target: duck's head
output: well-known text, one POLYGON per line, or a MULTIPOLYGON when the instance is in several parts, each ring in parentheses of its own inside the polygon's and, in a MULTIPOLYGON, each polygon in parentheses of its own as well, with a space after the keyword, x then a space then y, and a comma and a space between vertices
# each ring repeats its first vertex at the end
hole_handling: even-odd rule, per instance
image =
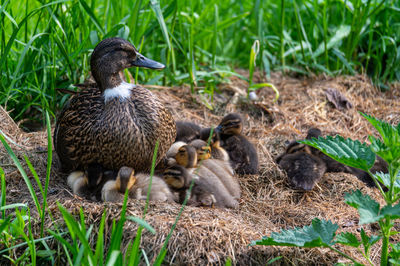
POLYGON ((123 168, 122 166, 118 172, 118 173, 116 181, 116 188, 120 191, 118 192, 125 193, 126 189, 130 190, 134 184, 135 184, 136 180, 133 169, 129 167, 123 166, 123 168))
POLYGON ((216 132, 225 135, 237 135, 241 133, 243 128, 243 121, 240 115, 235 113, 230 113, 224 117, 216 129, 215 128, 216 132))
POLYGON ((179 165, 173 165, 165 170, 163 174, 164 181, 172 188, 176 190, 181 190, 179 189, 185 188, 187 182, 184 182, 189 179, 189 174, 188 172, 183 166, 179 165))
POLYGON ((193 147, 189 145, 182 145, 184 146, 180 147, 175 157, 176 162, 180 165, 187 168, 192 168, 196 167, 198 158, 197 157, 196 149, 193 147))
POLYGON ((211 147, 205 141, 198 139, 191 141, 190 146, 191 146, 195 148, 197 153, 197 157, 198 161, 205 160, 211 158, 211 147))
POLYGON ((127 68, 134 67, 132 66, 143 67, 153 69, 162 69, 166 66, 162 64, 147 58, 140 54, 134 46, 129 42, 121 38, 115 38, 109 38, 102 41, 96 46, 92 54, 90 63, 92 74, 101 91, 112 88, 118 87, 122 82, 119 72, 127 68))
POLYGON ((307 139, 317 138, 321 136, 322 134, 321 130, 317 128, 310 128, 308 131, 306 138, 307 139))

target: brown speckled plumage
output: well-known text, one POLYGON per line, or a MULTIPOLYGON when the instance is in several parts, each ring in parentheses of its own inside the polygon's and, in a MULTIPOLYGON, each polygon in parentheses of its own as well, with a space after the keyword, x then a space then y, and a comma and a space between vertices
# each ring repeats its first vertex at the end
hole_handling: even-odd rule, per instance
MULTIPOLYGON (((104 168, 117 170, 123 166, 132 167, 137 172, 150 170, 154 148, 157 140, 160 142, 157 157, 157 163, 161 159, 173 142, 176 134, 175 123, 170 113, 157 98, 148 90, 140 86, 133 86, 130 97, 126 99, 115 97, 106 102, 102 92, 110 86, 121 82, 118 72, 127 67, 133 66, 130 62, 140 56, 131 52, 137 50, 128 42, 118 38, 112 38, 101 48, 108 51, 106 55, 110 61, 110 54, 114 53, 113 60, 108 66, 98 66, 102 61, 103 65, 108 61, 91 60, 92 71, 98 83, 107 83, 104 77, 99 78, 100 73, 109 71, 103 74, 110 76, 110 85, 99 85, 95 87, 86 87, 80 93, 73 95, 58 117, 54 135, 55 148, 64 170, 69 171, 84 168, 93 163, 101 164, 104 168), (113 51, 112 46, 117 46, 113 51)), ((96 48, 98 55, 105 56, 103 51, 99 50, 100 43, 96 48)))

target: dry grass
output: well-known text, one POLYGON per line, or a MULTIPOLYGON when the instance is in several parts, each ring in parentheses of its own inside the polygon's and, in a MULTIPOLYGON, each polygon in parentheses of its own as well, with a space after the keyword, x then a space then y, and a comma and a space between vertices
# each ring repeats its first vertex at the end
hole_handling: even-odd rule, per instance
MULTIPOLYGON (((378 118, 394 123, 400 123, 400 106, 398 86, 389 92, 379 93, 364 76, 329 78, 331 77, 318 77, 299 79, 273 74, 271 82, 279 89, 281 96, 278 102, 273 104, 274 93, 267 88, 257 91, 260 101, 251 105, 240 98, 248 84, 236 78, 232 78, 230 84, 221 85, 222 94, 215 97, 215 107, 213 111, 208 110, 201 102, 200 98, 191 96, 187 87, 173 88, 158 87, 154 92, 170 109, 176 120, 185 120, 194 121, 204 126, 216 125, 225 113, 233 111, 241 113, 245 121, 245 133, 257 146, 261 166, 259 175, 240 176, 239 180, 242 188, 239 210, 230 210, 186 207, 169 243, 166 261, 175 264, 223 264, 228 257, 232 258, 233 262, 241 265, 264 264, 270 259, 280 255, 284 257, 277 264, 331 264, 343 260, 333 252, 323 249, 306 249, 274 247, 247 247, 251 240, 255 240, 283 228, 308 225, 314 217, 331 220, 339 225, 339 231, 357 232, 360 228, 356 211, 344 203, 343 198, 344 193, 356 189, 360 189, 375 199, 379 199, 378 191, 367 187, 352 175, 340 173, 327 173, 314 190, 306 193, 293 190, 289 187, 285 173, 280 170, 274 162, 274 158, 283 151, 285 141, 304 138, 309 127, 318 127, 326 134, 339 134, 343 136, 366 141, 369 134, 376 134, 357 111, 365 112, 378 118), (339 90, 353 104, 353 108, 344 112, 335 109, 326 101, 325 90, 330 87, 339 90)), ((56 221, 62 222, 56 206, 56 201, 62 203, 66 208, 75 213, 82 207, 89 223, 98 226, 103 210, 107 208, 109 231, 112 218, 119 217, 120 205, 92 202, 73 196, 67 187, 64 175, 58 172, 57 158, 55 158, 52 172, 48 202, 50 207, 55 212, 56 221)), ((31 158, 41 177, 45 177, 46 157, 46 132, 24 134, 1 108, 0 117, 0 129, 17 144, 12 146, 19 156, 25 153, 31 158)), ((146 232, 142 241, 142 246, 150 258, 157 254, 171 227, 180 208, 178 204, 151 203, 146 219, 157 231, 156 236, 146 232)), ((0 164, 6 170, 7 192, 7 203, 16 202, 25 202, 33 207, 25 184, 3 148, 0 148, 0 164)), ((128 215, 141 216, 145 203, 131 200, 128 209, 128 215)), ((135 237, 137 224, 127 222, 125 233, 125 243, 135 237)), ((362 226, 367 233, 377 234, 378 227, 374 224, 362 226)), ((377 245, 371 252, 374 263, 379 261, 379 250, 377 245)), ((342 248, 344 252, 359 257, 352 248, 342 248)), ((259 75, 254 78, 262 81, 259 75)), ((53 226, 48 220, 48 227, 53 226)))

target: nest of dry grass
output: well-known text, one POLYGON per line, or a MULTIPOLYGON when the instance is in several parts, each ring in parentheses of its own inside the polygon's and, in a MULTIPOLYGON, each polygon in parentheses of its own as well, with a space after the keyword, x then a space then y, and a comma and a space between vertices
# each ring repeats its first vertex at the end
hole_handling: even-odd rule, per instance
MULTIPOLYGON (((284 257, 277 264, 331 264, 343 260, 337 254, 325 249, 308 249, 273 247, 248 247, 250 242, 276 231, 310 224, 314 217, 331 220, 339 225, 339 231, 358 232, 360 228, 356 211, 344 203, 344 193, 358 189, 380 201, 378 191, 367 187, 354 176, 342 173, 327 173, 313 191, 304 193, 290 188, 285 173, 274 163, 274 158, 284 150, 285 141, 304 138, 309 127, 318 127, 326 134, 337 134, 366 142, 368 134, 376 134, 366 120, 362 118, 358 111, 364 112, 392 123, 400 123, 400 109, 399 92, 397 88, 385 93, 379 92, 365 76, 345 77, 316 77, 299 79, 273 74, 270 81, 279 89, 281 97, 277 103, 273 103, 274 93, 267 88, 257 91, 259 101, 252 103, 242 101, 240 96, 248 85, 241 80, 232 77, 230 83, 221 85, 221 95, 215 95, 213 111, 209 110, 201 103, 202 99, 191 95, 188 87, 170 88, 157 87, 154 92, 171 111, 176 120, 194 121, 204 126, 215 125, 226 113, 234 111, 242 115, 245 122, 244 132, 257 147, 261 165, 259 175, 238 176, 242 191, 238 210, 186 207, 169 242, 166 262, 176 264, 223 264, 229 256, 234 263, 241 265, 263 264, 277 256, 284 257), (336 110, 326 99, 325 92, 329 88, 336 88, 353 104, 353 108, 345 111, 336 110)), ((107 209, 108 232, 113 218, 119 218, 120 205, 91 202, 72 195, 66 184, 66 176, 59 172, 58 162, 56 156, 53 163, 48 202, 50 209, 54 210, 56 222, 63 222, 57 210, 57 201, 76 214, 82 206, 88 223, 98 228, 103 210, 107 209)), ((19 158, 24 154, 28 155, 41 177, 45 176, 47 139, 46 132, 23 133, 4 110, 0 108, 0 128, 14 143, 9 142, 19 158)), ((180 209, 179 204, 151 203, 145 220, 156 229, 157 235, 144 233, 141 246, 152 259, 159 251, 180 209)), ((7 192, 7 203, 24 202, 34 209, 26 185, 2 146, 0 152, 0 163, 6 172, 7 192)), ((129 200, 127 215, 141 216, 145 203, 134 200, 129 200)), ((124 243, 134 239, 137 225, 128 221, 125 228, 124 243)), ((368 234, 377 234, 378 227, 374 224, 362 226, 368 234)), ((373 262, 379 262, 379 244, 371 251, 373 262)), ((359 257, 353 248, 341 248, 348 254, 359 257)), ((255 76, 256 82, 263 81, 260 74, 255 76)), ((50 219, 47 226, 52 227, 50 219)))

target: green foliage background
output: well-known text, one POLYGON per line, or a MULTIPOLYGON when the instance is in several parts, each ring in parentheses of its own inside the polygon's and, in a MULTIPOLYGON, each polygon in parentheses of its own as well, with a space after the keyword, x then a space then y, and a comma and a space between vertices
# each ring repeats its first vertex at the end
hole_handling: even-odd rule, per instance
POLYGON ((28 116, 42 119, 43 109, 53 114, 62 106, 68 96, 58 92, 55 88, 72 88, 72 84, 83 82, 89 71, 88 59, 93 48, 99 40, 107 37, 118 36, 128 39, 138 47, 144 55, 167 64, 168 68, 162 72, 131 70, 134 75, 138 73, 138 83, 167 84, 191 83, 193 92, 200 83, 204 92, 212 93, 220 79, 236 67, 248 68, 250 49, 255 40, 260 40, 260 52, 257 59, 257 66, 266 71, 267 77, 272 70, 288 70, 306 74, 310 72, 334 74, 368 73, 379 85, 400 79, 400 10, 398 1, 358 0, 345 1, 317 0, 294 0, 288 1, 244 0, 73 0, 45 1, 41 0, 0 0, 0 70, 0 104, 12 111, 12 116, 18 120, 28 116))

